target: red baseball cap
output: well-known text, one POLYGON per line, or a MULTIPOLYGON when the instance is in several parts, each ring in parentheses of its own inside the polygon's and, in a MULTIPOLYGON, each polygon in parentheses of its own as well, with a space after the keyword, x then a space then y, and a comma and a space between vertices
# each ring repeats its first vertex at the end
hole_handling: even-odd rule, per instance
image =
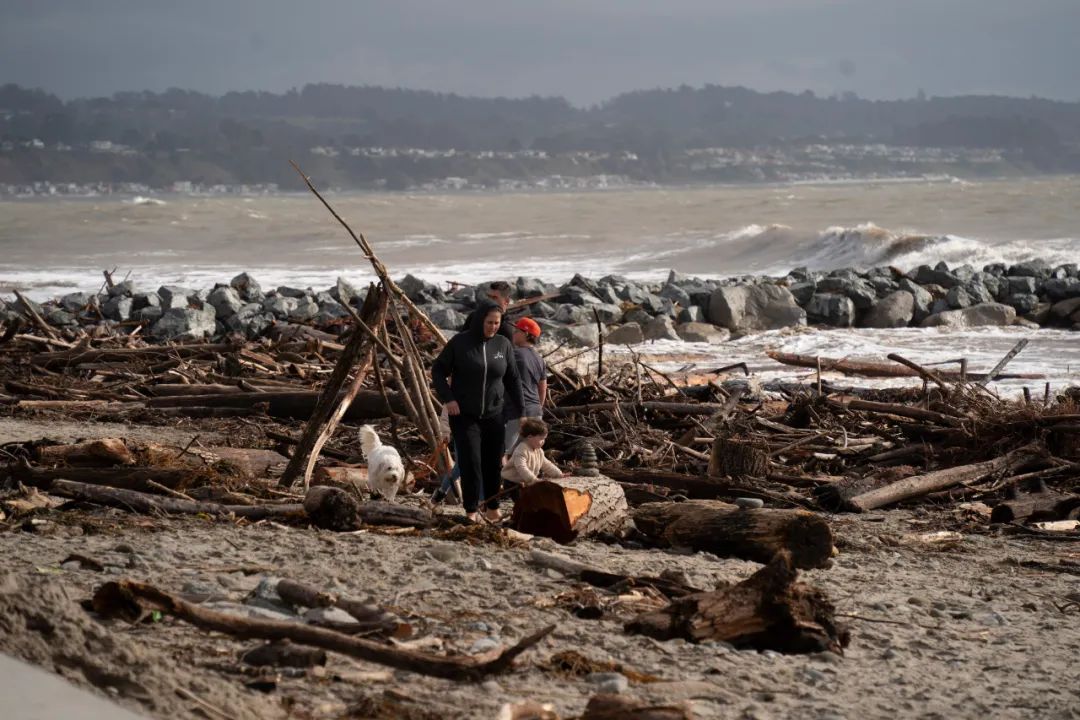
POLYGON ((538 323, 531 318, 527 317, 523 317, 515 323, 514 327, 520 330, 530 336, 535 338, 540 336, 541 332, 541 328, 538 323))

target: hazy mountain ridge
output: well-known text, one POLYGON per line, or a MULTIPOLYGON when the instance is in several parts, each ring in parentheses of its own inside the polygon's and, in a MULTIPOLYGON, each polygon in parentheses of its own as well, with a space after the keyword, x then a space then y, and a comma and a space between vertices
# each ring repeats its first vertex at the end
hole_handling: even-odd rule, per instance
POLYGON ((1080 171, 1080 103, 990 96, 871 101, 850 95, 825 98, 809 93, 762 93, 739 87, 710 86, 628 92, 594 107, 577 108, 561 97, 482 98, 415 90, 314 84, 287 93, 233 92, 219 97, 183 90, 119 93, 111 97, 64 101, 44 91, 6 85, 0 88, 0 184, 25 185, 37 182, 138 183, 161 188, 183 181, 205 184, 273 183, 295 189, 298 181, 285 160, 294 158, 325 181, 338 186, 400 188, 437 184, 495 187, 550 178, 616 177, 620 182, 740 181, 950 174, 964 176, 1080 171))

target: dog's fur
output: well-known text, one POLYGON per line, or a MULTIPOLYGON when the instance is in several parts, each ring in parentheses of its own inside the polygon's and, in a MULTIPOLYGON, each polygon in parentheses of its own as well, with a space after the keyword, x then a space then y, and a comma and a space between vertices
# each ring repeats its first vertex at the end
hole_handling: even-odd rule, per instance
POLYGON ((368 485, 371 491, 375 492, 388 501, 393 501, 406 480, 406 474, 402 460, 397 449, 388 445, 383 445, 376 431, 370 425, 364 425, 359 430, 361 446, 368 463, 368 485))

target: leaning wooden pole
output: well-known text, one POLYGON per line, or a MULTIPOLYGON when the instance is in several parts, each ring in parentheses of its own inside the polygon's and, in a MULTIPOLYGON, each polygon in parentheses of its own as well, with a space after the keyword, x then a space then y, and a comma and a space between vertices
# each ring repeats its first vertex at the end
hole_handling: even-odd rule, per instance
MULTIPOLYGON (((320 437, 325 443, 324 431, 339 405, 339 396, 349 377, 350 372, 359 365, 357 375, 352 384, 355 389, 350 395, 355 396, 369 364, 361 361, 366 356, 370 356, 374 344, 369 335, 357 329, 352 334, 331 375, 321 393, 307 425, 279 482, 280 487, 290 487, 302 473, 308 480, 313 463, 311 459, 317 456, 316 446, 320 444, 320 437)), ((379 326, 382 322, 387 308, 387 298, 385 290, 369 290, 360 314, 368 326, 379 326)))
POLYGON ((331 214, 347 231, 364 253, 366 258, 371 262, 372 266, 384 287, 402 301, 413 316, 417 318, 434 337, 440 345, 445 345, 446 339, 439 328, 409 299, 403 290, 391 279, 385 266, 374 253, 370 245, 362 233, 356 233, 322 196, 312 183, 310 179, 295 162, 290 161, 291 165, 303 179, 307 187, 322 203, 331 214))

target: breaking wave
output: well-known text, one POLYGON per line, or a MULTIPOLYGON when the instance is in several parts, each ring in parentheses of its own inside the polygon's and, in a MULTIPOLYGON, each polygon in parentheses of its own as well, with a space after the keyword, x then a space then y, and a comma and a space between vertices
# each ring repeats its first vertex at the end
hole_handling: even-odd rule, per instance
POLYGON ((782 225, 744 227, 729 235, 732 242, 748 244, 752 249, 740 257, 749 266, 742 270, 779 274, 801 265, 817 271, 848 267, 863 269, 884 265, 892 265, 906 271, 922 264, 934 264, 943 260, 951 266, 967 263, 979 269, 990 263, 1012 264, 1039 258, 1053 265, 1080 261, 1080 238, 1016 239, 996 242, 954 235, 929 235, 910 232, 896 232, 867 222, 853 227, 832 226, 813 236, 782 225), (754 262, 756 251, 766 262, 754 262), (777 262, 778 252, 783 259, 777 262))

